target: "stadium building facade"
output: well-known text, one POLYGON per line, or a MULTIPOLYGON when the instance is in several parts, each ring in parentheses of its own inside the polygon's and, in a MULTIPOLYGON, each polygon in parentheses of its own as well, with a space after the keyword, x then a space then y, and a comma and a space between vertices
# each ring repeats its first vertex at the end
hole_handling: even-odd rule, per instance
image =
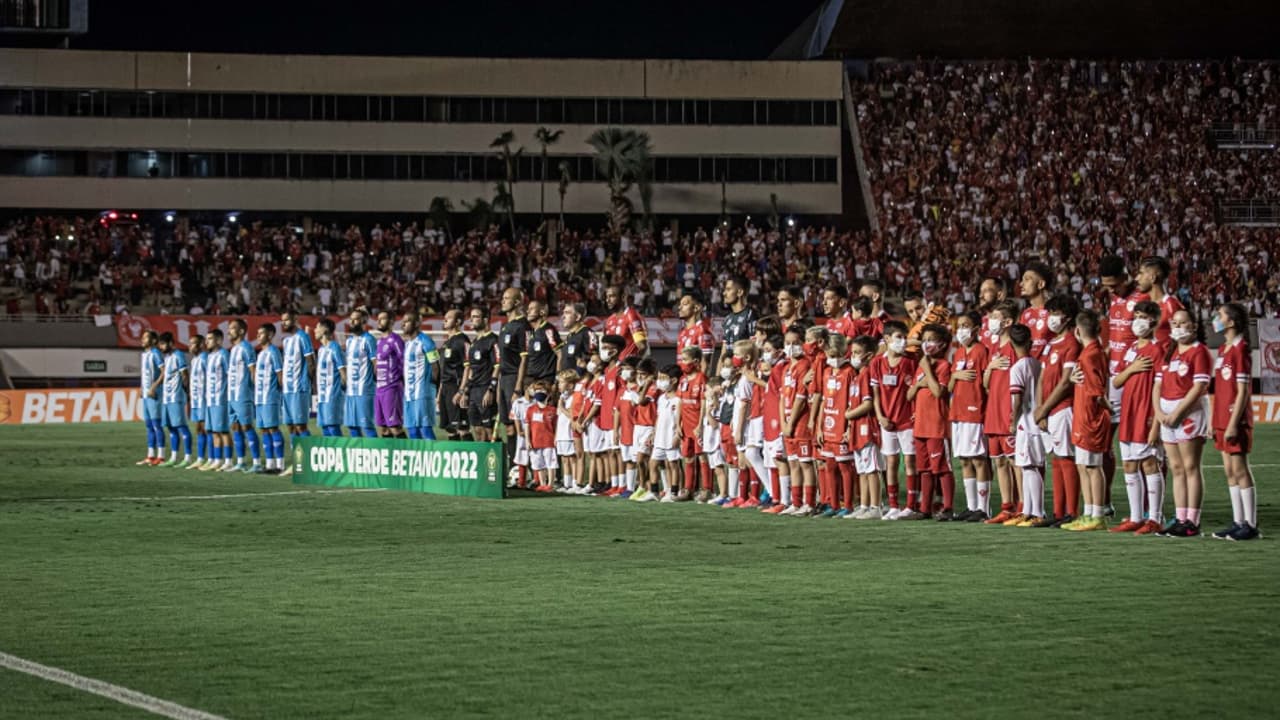
POLYGON ((424 211, 433 197, 447 197, 459 211, 476 198, 490 199, 506 171, 489 143, 509 129, 524 152, 517 163, 514 193, 517 212, 559 211, 559 163, 566 160, 572 180, 563 199, 565 213, 607 212, 609 199, 586 139, 599 127, 641 128, 651 136, 654 156, 653 208, 661 214, 720 214, 769 211, 775 197, 780 213, 835 215, 842 213, 842 137, 845 111, 841 64, 829 61, 550 60, 256 55, 0 49, 0 208, 79 209, 394 212, 424 211), (545 189, 538 127, 564 132, 549 148, 545 189))

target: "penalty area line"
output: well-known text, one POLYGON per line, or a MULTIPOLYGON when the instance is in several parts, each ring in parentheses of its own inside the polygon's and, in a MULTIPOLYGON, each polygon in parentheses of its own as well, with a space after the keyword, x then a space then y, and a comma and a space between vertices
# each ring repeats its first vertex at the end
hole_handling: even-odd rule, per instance
POLYGON ((144 710, 150 713, 175 720, 227 720, 223 717, 187 707, 107 682, 79 675, 62 669, 41 664, 0 651, 0 666, 18 672, 56 683, 144 710))
POLYGON ((352 488, 332 490, 306 490, 195 495, 151 496, 122 496, 63 498, 37 498, 32 500, 38 502, 65 502, 146 501, 181 500, 213 500, 302 495, 330 495, 364 493, 375 493, 386 492, 385 488, 352 488))

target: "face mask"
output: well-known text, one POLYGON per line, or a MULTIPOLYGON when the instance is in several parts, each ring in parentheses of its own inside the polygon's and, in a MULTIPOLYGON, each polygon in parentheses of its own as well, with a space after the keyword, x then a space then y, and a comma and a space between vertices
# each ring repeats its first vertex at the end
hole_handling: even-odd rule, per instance
POLYGON ((670 381, 666 379, 660 379, 656 381, 656 386, 659 391, 665 392, 670 389, 670 381))
POLYGON ((545 404, 548 398, 548 394, 544 392, 538 392, 533 395, 534 401, 539 404, 545 404))
POLYGON ((774 352, 768 351, 763 353, 761 359, 765 364, 773 364, 774 360, 774 352))
POLYGON ((1173 340, 1180 343, 1186 340, 1190 340, 1193 336, 1193 332, 1185 328, 1177 327, 1179 328, 1172 328, 1171 332, 1171 336, 1173 340))
POLYGON ((842 358, 828 357, 827 362, 828 366, 832 368, 839 368, 843 362, 842 358))
POLYGON ((941 349, 941 343, 934 341, 927 341, 922 344, 922 348, 925 353, 929 355, 933 355, 941 349))
POLYGON ((1145 318, 1135 318, 1132 322, 1132 330, 1136 336, 1141 337, 1147 336, 1151 329, 1151 321, 1145 318))
POLYGON ((1047 324, 1050 331, 1056 333, 1061 332, 1065 324, 1065 319, 1060 315, 1051 315, 1048 319, 1047 324))
POLYGON ((1225 323, 1221 318, 1215 316, 1212 321, 1212 326, 1215 332, 1220 334, 1224 333, 1226 328, 1225 323))
POLYGON ((630 368, 624 368, 620 373, 621 378, 624 380, 630 380, 633 376, 633 370, 630 368))
POLYGON ((1003 328, 1002 320, 994 318, 989 318, 987 324, 988 332, 992 335, 999 335, 999 334, 1003 328))
POLYGON ((956 330, 955 338, 960 344, 967 345, 969 344, 972 338, 972 332, 970 328, 966 327, 961 327, 956 330))
POLYGON ((803 348, 798 345, 787 345, 785 348, 786 357, 791 358, 800 358, 803 354, 803 348))
POLYGON ((592 361, 587 364, 587 368, 588 372, 595 374, 599 369, 599 365, 594 361, 592 361))
POLYGON ((803 352, 806 354, 811 354, 817 350, 817 344, 813 342, 805 342, 802 346, 803 352))
POLYGON ((733 376, 733 369, 729 367, 724 367, 718 372, 721 378, 726 381, 730 380, 733 376))
POLYGON ((906 345, 906 340, 903 338, 894 338, 888 342, 888 349, 896 354, 901 354, 905 351, 906 345))
POLYGON ((732 363, 733 367, 738 368, 742 367, 744 363, 744 359, 735 355, 732 359, 732 363))
POLYGON ((614 352, 611 350, 602 350, 600 353, 601 359, 607 362, 614 357, 614 352))
POLYGON ((863 357, 859 356, 851 357, 851 364, 853 368, 857 369, 861 369, 865 363, 863 357))

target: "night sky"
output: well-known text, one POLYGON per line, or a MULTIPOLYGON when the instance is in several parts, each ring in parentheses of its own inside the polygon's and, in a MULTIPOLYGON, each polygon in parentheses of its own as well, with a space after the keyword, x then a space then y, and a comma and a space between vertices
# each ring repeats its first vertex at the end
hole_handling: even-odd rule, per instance
POLYGON ((424 0, 410 1, 364 0, 352 3, 282 0, 183 2, 176 0, 90 0, 89 35, 73 39, 72 48, 87 49, 278 53, 513 57, 672 58, 763 59, 819 5, 822 0, 647 0, 641 3, 540 0, 501 2, 490 0, 424 0))

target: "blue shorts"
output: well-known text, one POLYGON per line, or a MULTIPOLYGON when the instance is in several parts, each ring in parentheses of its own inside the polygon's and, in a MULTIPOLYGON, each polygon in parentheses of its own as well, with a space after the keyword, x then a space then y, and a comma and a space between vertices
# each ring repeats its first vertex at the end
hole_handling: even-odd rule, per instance
POLYGON ((424 427, 431 425, 425 401, 421 400, 406 400, 404 403, 402 426, 415 428, 424 427))
POLYGON ((206 430, 215 433, 224 433, 229 432, 229 418, 228 407, 225 405, 213 405, 205 409, 205 416, 206 430))
POLYGON ((153 421, 162 419, 160 400, 153 398, 143 397, 143 421, 153 421))
POLYGON ((249 401, 233 401, 229 403, 229 411, 231 423, 240 425, 244 429, 252 429, 255 424, 255 416, 253 403, 249 401))
POLYGON ((255 405, 256 415, 256 426, 260 429, 275 429, 279 427, 280 423, 280 404, 268 404, 266 405, 255 405))
POLYGON ((187 420, 186 405, 182 403, 163 403, 162 414, 165 427, 171 428, 184 427, 187 425, 187 420))
POLYGON ((295 393, 285 393, 283 397, 284 422, 288 425, 304 425, 308 424, 310 417, 311 396, 309 392, 299 392, 295 393))
POLYGON ((328 402, 320 402, 317 406, 317 420, 319 425, 323 427, 334 426, 339 426, 343 424, 344 412, 344 404, 341 394, 333 400, 328 402))
POLYGON ((193 407, 190 408, 190 418, 193 423, 205 422, 206 418, 206 407, 193 407))
POLYGON ((366 428, 373 427, 374 411, 374 397, 370 395, 346 396, 343 424, 348 427, 366 428))

